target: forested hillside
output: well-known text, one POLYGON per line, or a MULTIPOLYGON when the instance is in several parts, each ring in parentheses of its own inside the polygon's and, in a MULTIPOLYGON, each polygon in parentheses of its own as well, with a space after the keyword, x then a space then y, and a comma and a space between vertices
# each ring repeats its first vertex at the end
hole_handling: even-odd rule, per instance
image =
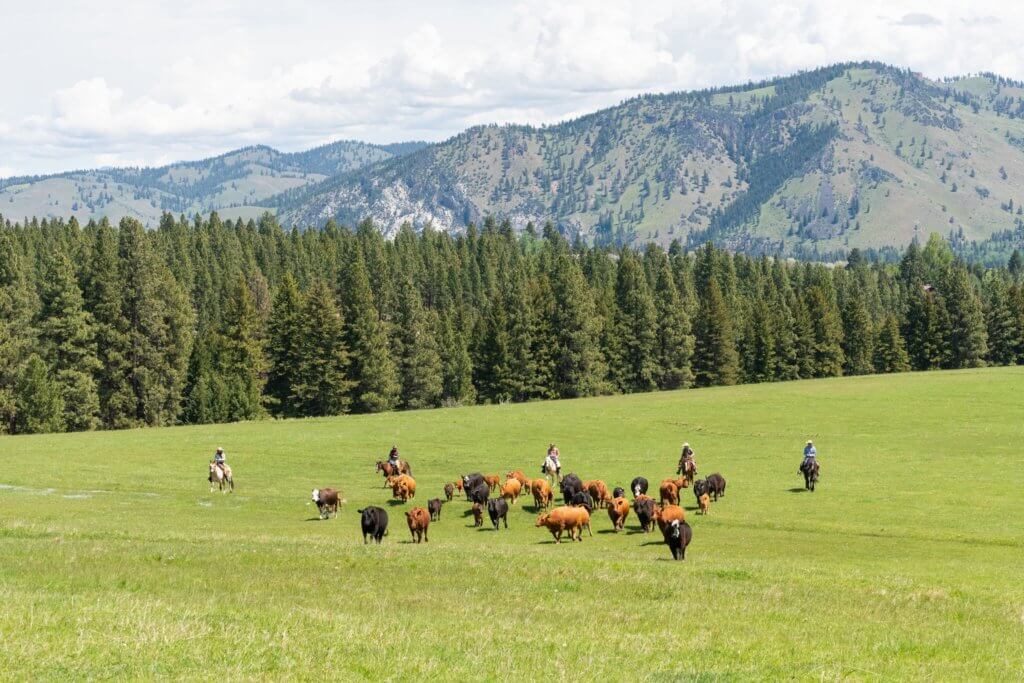
POLYGON ((460 235, 403 228, 389 241, 368 221, 352 231, 330 222, 323 230, 284 231, 268 213, 260 221, 178 220, 167 214, 152 232, 130 218, 119 223, 63 221, 0 222, 0 430, 16 433, 242 420, 268 416, 330 415, 481 402, 520 401, 854 374, 1018 363, 1024 360, 1024 262, 1016 253, 1007 268, 985 269, 960 262, 940 236, 910 247, 897 265, 871 264, 854 252, 845 268, 754 257, 706 246, 689 252, 677 241, 667 251, 652 243, 644 251, 570 244, 551 226, 538 233, 530 224, 519 237, 509 224, 485 223, 460 235))
POLYGON ((205 214, 215 210, 227 217, 257 217, 274 205, 269 199, 291 189, 305 187, 373 163, 403 155, 420 148, 425 143, 405 143, 381 146, 352 141, 340 141, 303 152, 286 154, 266 146, 247 147, 209 159, 178 163, 156 168, 116 168, 76 171, 55 175, 0 179, 0 212, 8 216, 49 218, 74 216, 82 222, 105 217, 116 223, 123 217, 135 218, 147 226, 155 226, 163 213, 205 214))
POLYGON ((551 126, 482 126, 396 161, 385 161, 279 197, 279 214, 285 224, 322 225, 329 217, 352 224, 370 216, 391 236, 406 222, 457 231, 488 216, 510 220, 515 228, 552 221, 563 232, 597 244, 669 244, 677 238, 694 248, 709 239, 730 249, 822 260, 842 259, 850 249, 898 251, 933 232, 949 236, 977 255, 1005 259, 1014 248, 1024 245, 1020 190, 1024 167, 1024 86, 990 74, 938 81, 904 70, 872 62, 838 65, 754 84, 695 92, 643 96, 578 119, 551 126), (996 243, 976 247, 971 242, 985 242, 998 233, 996 243))

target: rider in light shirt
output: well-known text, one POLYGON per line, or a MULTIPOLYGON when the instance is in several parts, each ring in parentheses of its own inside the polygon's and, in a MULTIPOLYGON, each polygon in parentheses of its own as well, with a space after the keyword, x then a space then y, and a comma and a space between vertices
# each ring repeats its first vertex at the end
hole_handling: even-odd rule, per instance
POLYGON ((803 466, 809 462, 816 462, 816 450, 811 440, 807 440, 803 453, 804 458, 801 464, 801 468, 799 472, 803 471, 803 466))

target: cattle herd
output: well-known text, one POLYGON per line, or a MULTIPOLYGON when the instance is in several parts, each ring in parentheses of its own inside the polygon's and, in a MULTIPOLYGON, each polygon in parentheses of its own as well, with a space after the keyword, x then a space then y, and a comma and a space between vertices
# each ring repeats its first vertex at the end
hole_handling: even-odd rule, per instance
MULTIPOLYGON (((429 525, 440 521, 443 506, 461 496, 469 503, 475 527, 483 527, 485 512, 494 530, 507 529, 510 506, 515 506, 520 496, 531 495, 538 515, 534 526, 546 528, 558 544, 566 532, 570 541, 582 541, 584 529, 592 538, 591 517, 595 509, 606 509, 614 532, 622 532, 632 509, 643 533, 650 533, 657 524, 674 559, 683 560, 693 534, 680 501, 683 489, 690 488, 695 496, 697 514, 707 515, 713 502, 725 495, 726 479, 716 472, 703 479, 693 479, 693 474, 663 479, 658 488, 658 501, 648 495, 649 483, 645 477, 636 477, 630 483, 631 502, 622 487, 609 488, 603 480, 584 480, 572 473, 565 475, 558 484, 563 504, 554 507, 553 481, 545 477, 530 480, 520 469, 507 472, 503 483, 500 476, 475 473, 461 476, 443 486, 444 498, 429 499, 426 507, 413 507, 404 514, 414 543, 427 542, 429 525)), ((396 472, 378 462, 377 469, 383 472, 385 488, 389 488, 396 505, 415 499, 417 486, 407 462, 396 472)), ((388 532, 388 512, 380 506, 370 506, 359 510, 364 543, 381 542, 388 532)), ((312 500, 317 506, 322 520, 338 514, 339 492, 334 488, 313 489, 312 500)))

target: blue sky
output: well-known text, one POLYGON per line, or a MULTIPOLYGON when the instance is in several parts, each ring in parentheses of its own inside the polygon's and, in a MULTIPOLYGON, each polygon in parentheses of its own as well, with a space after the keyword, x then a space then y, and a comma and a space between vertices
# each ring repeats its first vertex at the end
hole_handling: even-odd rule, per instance
POLYGON ((599 1, 360 2, 231 0, 179 0, 175 2, 51 0, 44 3, 5 3, 0 58, 5 66, 0 108, 0 177, 105 165, 157 164, 212 155, 243 145, 263 143, 291 152, 345 137, 383 143, 411 139, 441 140, 473 124, 496 122, 546 123, 585 113, 642 92, 672 91, 736 83, 852 59, 880 59, 939 77, 986 70, 1024 80, 1023 3, 879 0, 850 2, 725 0, 721 2, 599 1))

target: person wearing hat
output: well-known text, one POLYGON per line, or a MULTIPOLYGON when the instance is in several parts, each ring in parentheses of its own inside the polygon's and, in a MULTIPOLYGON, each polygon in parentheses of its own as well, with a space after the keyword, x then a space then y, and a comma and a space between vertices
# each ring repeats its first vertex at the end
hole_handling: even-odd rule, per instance
POLYGON ((798 472, 802 474, 804 470, 804 466, 810 462, 816 462, 816 450, 812 440, 807 440, 803 453, 803 460, 799 469, 798 472))
POLYGON ((677 474, 682 474, 687 471, 687 463, 692 463, 692 473, 696 475, 696 467, 694 457, 694 452, 687 441, 682 446, 682 451, 677 470, 677 474))
POLYGON ((224 466, 226 462, 226 456, 223 447, 217 447, 214 457, 214 464, 220 469, 223 474, 224 471, 224 466))
POLYGON ((391 467, 394 475, 399 475, 400 469, 399 452, 396 445, 393 445, 388 457, 388 463, 391 467))

